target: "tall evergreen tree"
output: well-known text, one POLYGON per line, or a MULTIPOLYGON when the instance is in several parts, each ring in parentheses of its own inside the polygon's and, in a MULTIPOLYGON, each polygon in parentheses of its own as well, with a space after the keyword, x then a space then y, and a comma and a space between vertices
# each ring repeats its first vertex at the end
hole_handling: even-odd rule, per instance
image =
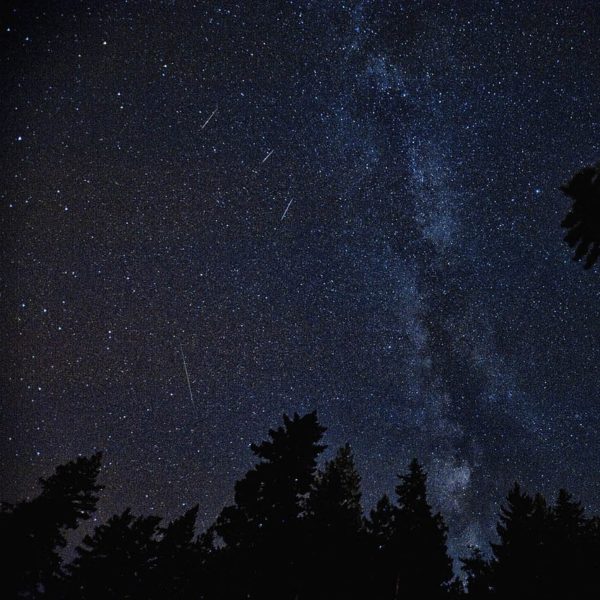
POLYGON ((556 594, 560 597, 567 597, 574 594, 582 598, 600 595, 600 586, 598 582, 597 560, 592 559, 599 549, 589 545, 589 522, 584 515, 584 510, 580 502, 574 500, 566 490, 560 489, 555 504, 550 510, 546 544, 547 550, 547 567, 544 574, 544 583, 546 592, 556 594))
POLYGON ((436 597, 444 594, 452 578, 452 563, 447 551, 447 527, 440 513, 434 513, 427 499, 427 475, 415 458, 410 464, 408 474, 400 476, 400 482, 396 487, 397 502, 396 519, 396 529, 392 543, 397 559, 396 598, 421 596, 436 597))
POLYGON ((324 469, 318 473, 313 490, 310 495, 309 504, 309 515, 314 520, 325 530, 340 531, 342 535, 350 531, 354 533, 360 529, 362 517, 360 477, 355 466, 351 447, 347 444, 340 448, 333 459, 327 462, 324 469))
POLYGON ((493 597, 493 590, 491 578, 491 568, 490 561, 485 559, 481 550, 477 547, 472 547, 470 555, 466 558, 461 558, 462 570, 465 576, 465 581, 469 597, 477 600, 489 598, 493 597))
POLYGON ((197 505, 187 511, 184 515, 174 520, 165 528, 159 528, 159 535, 160 539, 157 549, 156 566, 153 573, 151 597, 157 600, 170 597, 177 598, 188 598, 198 592, 198 588, 204 583, 202 569, 206 556, 202 541, 196 540, 195 527, 198 511, 197 505))
POLYGON ((390 541, 394 533, 395 521, 395 508, 388 495, 385 493, 377 503, 375 509, 371 510, 370 517, 366 523, 367 530, 379 549, 383 549, 390 541))
POLYGON ((440 513, 434 513, 427 499, 427 475, 416 459, 410 463, 408 474, 399 476, 400 481, 395 490, 397 499, 395 506, 385 495, 374 509, 366 526, 371 540, 371 559, 373 597, 387 600, 416 597, 439 597, 448 593, 452 579, 452 563, 447 551, 447 528, 440 513))
POLYGON ((493 558, 492 568, 494 589, 500 597, 511 597, 515 594, 537 594, 542 589, 547 561, 547 545, 545 537, 548 524, 548 511, 544 498, 538 494, 534 498, 522 491, 516 482, 508 494, 506 505, 501 507, 500 521, 496 527, 500 543, 492 544, 493 558))
POLYGON ((82 600, 104 600, 108 598, 119 598, 124 600, 145 599, 152 597, 152 586, 158 558, 158 540, 160 517, 135 517, 128 508, 123 513, 113 516, 106 523, 96 527, 92 535, 86 535, 81 545, 76 548, 77 556, 67 569, 70 574, 68 590, 70 598, 82 600))
POLYGON ((46 479, 40 479, 42 490, 39 496, 30 501, 23 501, 15 505, 4 505, 0 514, 0 528, 4 553, 5 578, 4 585, 8 597, 36 598, 50 595, 58 584, 61 564, 60 551, 66 544, 65 532, 76 528, 80 522, 89 519, 95 510, 98 499, 98 492, 104 487, 96 483, 101 463, 101 453, 88 457, 80 457, 56 468, 55 473, 46 479))
POLYGON ((310 582, 305 594, 306 598, 319 599, 356 598, 361 597, 364 565, 362 563, 363 546, 360 477, 355 467, 353 455, 349 444, 339 449, 334 458, 326 463, 325 468, 319 472, 309 500, 307 522, 310 535, 310 541, 307 549, 311 558, 308 571, 310 582))
POLYGON ((393 598, 396 582, 396 558, 392 550, 392 543, 396 535, 396 508, 387 494, 384 494, 370 513, 369 518, 365 520, 365 528, 368 542, 366 563, 369 565, 367 575, 372 597, 380 600, 393 598))
POLYGON ((236 598, 278 599, 295 598, 305 574, 300 571, 302 545, 302 518, 305 513, 308 496, 313 486, 318 456, 326 447, 320 444, 325 428, 318 423, 316 412, 301 417, 296 414, 291 419, 284 414, 284 426, 268 432, 270 439, 250 448, 261 461, 235 484, 235 504, 222 510, 214 529, 225 545, 219 560, 230 563, 235 572, 235 577, 228 576, 222 583, 225 597, 236 598))
POLYGON ((579 583, 580 597, 585 598, 595 598, 600 597, 600 578, 598 575, 600 572, 600 517, 594 515, 594 517, 586 519, 580 539, 580 551, 579 555, 583 557, 583 563, 581 571, 582 575, 581 579, 579 583))

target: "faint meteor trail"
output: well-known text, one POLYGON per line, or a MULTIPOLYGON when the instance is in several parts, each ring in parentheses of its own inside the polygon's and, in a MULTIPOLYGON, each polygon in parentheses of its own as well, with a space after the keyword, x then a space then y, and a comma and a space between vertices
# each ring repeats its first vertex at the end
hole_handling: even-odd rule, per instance
POLYGON ((287 213, 293 201, 293 197, 289 202, 280 220, 281 221, 283 220, 287 213))
POLYGON ((183 365, 186 377, 187 384, 189 392, 190 398, 191 403, 194 408, 195 411, 196 409, 196 405, 194 400, 188 371, 185 356, 183 350, 181 342, 180 344, 180 350, 183 362, 183 365))
POLYGON ((262 161, 261 164, 262 164, 273 154, 274 150, 271 150, 265 157, 262 161))
POLYGON ((201 129, 203 130, 210 121, 217 111, 218 110, 218 106, 217 106, 202 126, 201 129))

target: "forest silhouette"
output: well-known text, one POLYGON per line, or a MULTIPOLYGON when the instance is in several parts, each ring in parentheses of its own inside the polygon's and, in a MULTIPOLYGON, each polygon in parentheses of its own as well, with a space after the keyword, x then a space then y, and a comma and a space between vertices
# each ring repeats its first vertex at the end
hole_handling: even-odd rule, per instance
POLYGON ((405 598, 516 598, 523 597, 600 598, 600 518, 585 516, 583 506, 562 489, 552 505, 540 494, 530 496, 515 483, 501 507, 496 538, 486 549, 476 548, 454 568, 447 547, 448 529, 442 515, 434 511, 427 498, 427 474, 416 458, 398 479, 393 498, 384 495, 366 517, 361 506, 361 482, 349 445, 344 446, 319 469, 325 430, 314 413, 283 417, 283 425, 269 431, 267 439, 250 447, 258 462, 235 485, 233 503, 223 509, 212 526, 200 535, 196 532, 197 505, 166 525, 158 516, 136 516, 128 509, 109 518, 84 537, 70 562, 62 560, 68 534, 93 516, 103 487, 97 482, 101 469, 101 454, 80 458, 58 467, 52 476, 40 480, 41 492, 35 499, 3 505, 0 517, 4 553, 4 598, 120 599, 321 600, 355 599, 398 600, 405 598))

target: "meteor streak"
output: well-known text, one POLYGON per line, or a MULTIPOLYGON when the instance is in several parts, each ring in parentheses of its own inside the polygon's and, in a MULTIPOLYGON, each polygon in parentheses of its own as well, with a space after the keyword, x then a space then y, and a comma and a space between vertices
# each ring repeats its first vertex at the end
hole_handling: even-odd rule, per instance
POLYGON ((210 121, 217 111, 218 110, 218 106, 217 106, 202 126, 201 129, 203 130, 210 121))
POLYGON ((185 356, 183 350, 181 342, 180 345, 180 352, 182 357, 184 370, 188 387, 191 405, 196 409, 196 405, 194 400, 188 371, 185 356))
POLYGON ((289 209, 291 204, 292 204, 293 198, 292 198, 289 202, 280 220, 281 221, 283 220, 287 213, 289 209))

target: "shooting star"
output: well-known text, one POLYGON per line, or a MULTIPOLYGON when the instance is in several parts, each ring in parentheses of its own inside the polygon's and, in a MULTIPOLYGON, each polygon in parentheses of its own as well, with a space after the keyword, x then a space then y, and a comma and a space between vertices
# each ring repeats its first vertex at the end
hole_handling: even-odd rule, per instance
POLYGON ((271 150, 265 157, 262 161, 261 164, 265 162, 266 162, 267 159, 273 154, 274 150, 271 150))
POLYGON ((282 221, 285 217, 293 201, 293 197, 289 202, 282 216, 281 217, 280 221, 282 221))
POLYGON ((217 106, 202 126, 201 129, 203 130, 210 121, 212 118, 216 113, 218 109, 218 106, 217 106))
POLYGON ((193 396, 187 365, 181 342, 180 345, 180 350, 183 362, 183 365, 185 374, 191 403, 196 411, 196 405, 193 396))

